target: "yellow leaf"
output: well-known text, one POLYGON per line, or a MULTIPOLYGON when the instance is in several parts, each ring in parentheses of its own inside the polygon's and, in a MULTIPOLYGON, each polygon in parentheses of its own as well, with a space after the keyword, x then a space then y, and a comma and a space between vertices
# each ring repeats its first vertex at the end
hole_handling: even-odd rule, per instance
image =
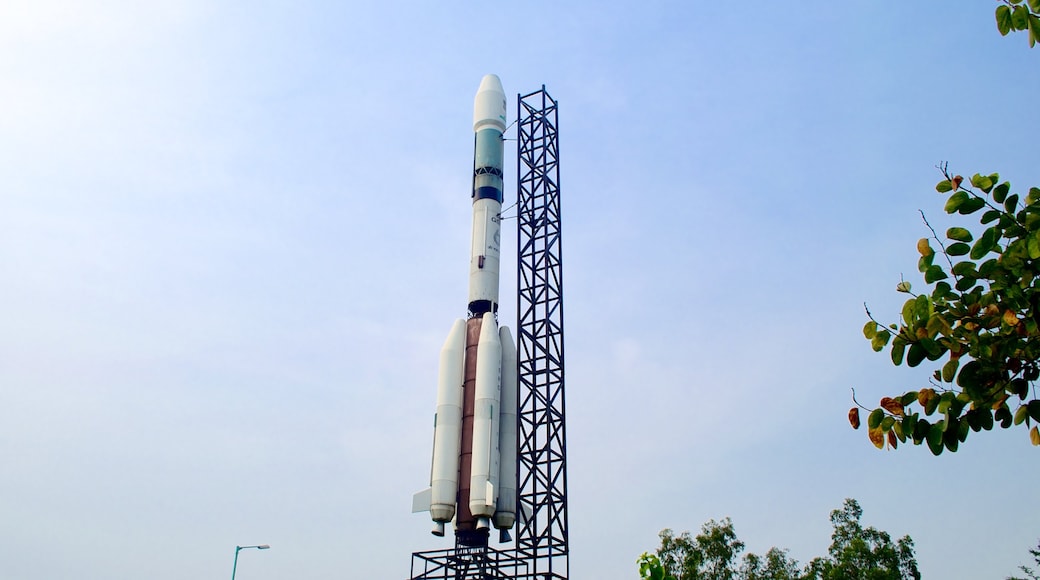
POLYGON ((885 442, 885 436, 880 426, 869 430, 868 435, 872 443, 879 449, 884 448, 885 442))
POLYGON ((1009 309, 1004 312, 1003 317, 1004 323, 1010 326, 1015 326, 1019 324, 1019 320, 1015 314, 1012 310, 1009 309))
POLYGON ((926 257, 932 255, 934 252, 930 247, 928 238, 921 238, 917 244, 917 248, 920 254, 926 257))
POLYGON ((1040 431, 1037 426, 1033 426, 1030 432, 1030 437, 1031 443, 1035 446, 1040 446, 1040 431))

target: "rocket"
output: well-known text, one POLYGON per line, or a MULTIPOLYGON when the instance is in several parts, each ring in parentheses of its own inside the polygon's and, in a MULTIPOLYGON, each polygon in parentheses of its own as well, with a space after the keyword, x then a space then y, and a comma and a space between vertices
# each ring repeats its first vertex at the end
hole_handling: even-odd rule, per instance
POLYGON ((413 496, 413 512, 429 511, 434 524, 433 535, 444 536, 446 523, 453 521, 458 542, 467 546, 486 545, 491 525, 500 530, 500 541, 509 541, 508 531, 515 523, 517 504, 517 351, 508 327, 498 327, 501 214, 503 199, 503 134, 506 128, 506 99, 499 77, 490 74, 483 77, 474 100, 473 129, 475 134, 472 203, 473 216, 469 274, 468 317, 455 321, 440 352, 430 487, 413 496))

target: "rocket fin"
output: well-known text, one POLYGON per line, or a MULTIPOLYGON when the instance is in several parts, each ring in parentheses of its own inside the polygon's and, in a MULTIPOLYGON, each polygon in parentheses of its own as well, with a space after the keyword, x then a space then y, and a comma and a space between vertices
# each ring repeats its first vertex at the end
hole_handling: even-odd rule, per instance
POLYGON ((414 493, 412 504, 412 513, 430 511, 432 500, 432 488, 428 488, 415 494, 414 493))

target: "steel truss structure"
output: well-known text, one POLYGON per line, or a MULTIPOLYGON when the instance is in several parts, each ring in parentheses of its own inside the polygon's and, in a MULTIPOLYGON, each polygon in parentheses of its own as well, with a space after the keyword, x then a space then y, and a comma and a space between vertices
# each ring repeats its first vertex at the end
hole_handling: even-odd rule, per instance
POLYGON ((530 562, 532 580, 568 579, 569 569, 564 382, 563 291, 558 134, 558 105, 542 86, 541 90, 518 98, 518 359, 519 369, 518 444, 519 476, 516 550, 519 557, 530 562))
POLYGON ((500 551, 486 546, 480 547, 467 547, 456 545, 455 549, 450 549, 413 553, 411 576, 411 580, 506 580, 516 578, 524 578, 528 576, 528 562, 517 558, 513 551, 500 551))
POLYGON ((542 85, 542 90, 518 97, 518 261, 517 343, 518 365, 518 505, 515 550, 497 550, 486 545, 473 547, 456 542, 455 548, 412 553, 411 580, 488 580, 511 579, 544 580, 568 579, 569 571, 564 385, 563 292, 558 149, 558 106, 542 85))

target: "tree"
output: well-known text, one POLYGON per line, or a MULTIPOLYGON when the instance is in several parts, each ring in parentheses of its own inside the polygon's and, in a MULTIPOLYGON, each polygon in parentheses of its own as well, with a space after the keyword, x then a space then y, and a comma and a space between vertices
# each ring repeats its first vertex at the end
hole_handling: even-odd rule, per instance
POLYGON ((737 557, 744 548, 744 544, 737 539, 733 525, 728 517, 719 522, 710 520, 702 526, 701 533, 692 539, 687 531, 676 537, 670 528, 660 532, 661 544, 657 554, 665 570, 675 575, 678 580, 733 580, 736 576, 735 562, 737 557))
POLYGON ((1040 542, 1036 550, 1030 550, 1030 554, 1032 555, 1037 566, 1037 570, 1024 565, 1019 566, 1019 568, 1026 576, 1026 578, 1014 577, 1008 577, 1007 580, 1040 580, 1040 542))
MULTIPOLYGON (((860 407, 868 411, 867 435, 876 448, 897 447, 899 442, 926 443, 932 453, 955 452, 970 433, 1025 424, 1032 444, 1040 446, 1040 431, 1031 422, 1040 422, 1040 404, 1034 387, 1040 371, 1040 189, 1031 187, 1023 200, 999 174, 975 174, 968 183, 941 164, 942 179, 935 189, 946 196, 945 212, 966 216, 980 213, 980 228, 973 231, 961 226, 947 229, 944 242, 925 219, 932 236, 918 241, 918 266, 930 291, 914 295, 910 283, 901 280, 895 290, 911 295, 902 308, 901 320, 886 326, 875 319, 868 309, 863 333, 877 352, 889 347, 892 364, 914 367, 925 361, 945 361, 934 373, 928 387, 882 398, 877 409, 866 408, 858 403, 849 412, 849 421, 856 430, 860 425, 860 407), (932 240, 940 247, 938 255, 932 245, 932 240)), ((1027 30, 1031 48, 1040 37, 1040 0, 1000 0, 995 15, 999 33, 1027 30)))
POLYGON ((1028 31, 1028 41, 1031 48, 1040 40, 1040 0, 1001 0, 1001 5, 997 6, 995 16, 999 32, 1005 36, 1011 31, 1028 31))
POLYGON ((803 578, 796 562, 788 556, 787 550, 783 550, 773 547, 766 554, 764 558, 752 553, 746 555, 742 566, 738 572, 738 577, 744 580, 798 580, 803 578))
POLYGON ((646 580, 920 580, 911 539, 908 535, 893 543, 889 534, 871 527, 864 529, 860 523, 862 509, 854 499, 846 499, 842 509, 831 512, 831 519, 834 529, 829 555, 814 559, 802 570, 784 549, 772 548, 762 557, 750 552, 737 561, 745 546, 736 536, 732 522, 727 517, 720 522, 710 520, 702 526, 701 533, 693 538, 687 531, 677 536, 670 528, 660 532, 661 544, 656 555, 645 553, 639 559, 641 579, 646 580))
POLYGON ((920 580, 921 576, 916 563, 913 540, 907 535, 894 542, 888 533, 871 527, 864 529, 861 524, 862 509, 854 499, 846 499, 842 509, 833 511, 830 517, 834 530, 828 557, 813 559, 806 568, 804 578, 817 580, 898 580, 909 579, 920 580))

